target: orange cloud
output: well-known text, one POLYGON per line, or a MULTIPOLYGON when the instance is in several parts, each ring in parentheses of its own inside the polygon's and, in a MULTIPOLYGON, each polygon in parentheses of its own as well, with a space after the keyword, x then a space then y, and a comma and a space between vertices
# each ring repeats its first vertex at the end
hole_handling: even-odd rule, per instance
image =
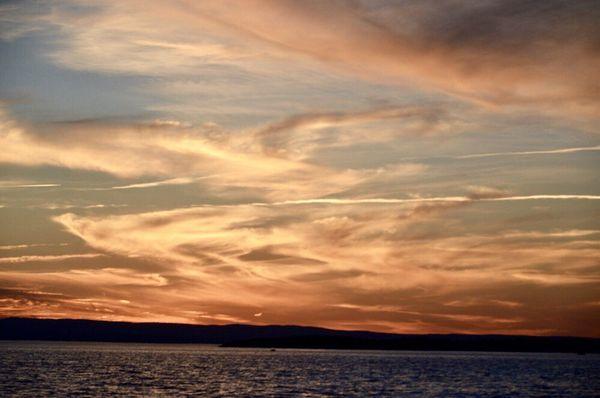
MULTIPOLYGON (((553 289, 584 286, 586 300, 600 281, 593 271, 597 264, 598 248, 586 241, 598 231, 566 230, 544 232, 511 230, 488 235, 476 235, 463 231, 442 232, 445 220, 438 216, 461 209, 441 202, 376 203, 345 203, 341 206, 318 202, 304 204, 289 212, 289 205, 205 206, 167 211, 104 217, 63 215, 54 219, 95 249, 127 258, 141 258, 165 266, 159 277, 164 281, 154 294, 166 303, 158 305, 154 316, 159 319, 175 301, 178 306, 170 308, 170 316, 201 322, 206 319, 185 311, 198 311, 196 302, 202 302, 201 311, 228 316, 247 322, 257 322, 254 314, 262 312, 261 322, 303 322, 334 327, 347 327, 362 322, 380 330, 413 331, 417 330, 450 331, 469 330, 528 332, 548 326, 530 314, 540 296, 553 296, 553 289), (466 302, 475 288, 485 290, 483 303, 466 302), (298 304, 326 315, 313 319, 298 304), (536 292, 533 296, 522 296, 526 286, 536 292), (427 226, 435 226, 435 232, 427 232, 427 226)), ((576 327, 566 321, 542 333, 564 333, 576 327)), ((478 202, 470 199, 456 204, 464 207, 478 202)), ((141 305, 135 297, 127 297, 130 302, 141 305)), ((111 271, 110 278, 122 277, 111 271)), ((551 311, 568 311, 557 307, 551 311)), ((585 334, 594 334, 591 328, 585 334)))
POLYGON ((172 178, 155 181, 115 186, 109 189, 127 189, 197 183, 222 194, 227 194, 227 189, 242 188, 246 190, 246 194, 281 200, 333 194, 349 188, 372 178, 380 178, 383 171, 388 176, 414 175, 424 171, 424 166, 412 163, 392 165, 386 168, 353 170, 349 169, 337 170, 299 160, 295 160, 264 152, 261 145, 256 145, 252 132, 233 134, 231 139, 214 138, 215 126, 197 128, 163 123, 130 124, 86 122, 62 123, 44 126, 43 131, 31 126, 27 127, 11 119, 5 113, 0 115, 2 127, 0 134, 0 143, 6 150, 0 154, 0 162, 29 166, 50 165, 76 169, 101 171, 123 178, 150 176, 168 176, 172 178), (323 179, 327 179, 328 184, 322 184, 323 179))
POLYGON ((18 231, 51 217, 59 231, 30 229, 39 240, 13 238, 0 248, 7 257, 0 259, 0 315, 61 316, 208 323, 241 322, 286 323, 405 332, 553 333, 600 336, 597 312, 600 283, 598 275, 598 230, 584 212, 600 198, 591 190, 594 176, 587 165, 510 164, 494 158, 569 155, 588 161, 599 148, 589 137, 564 137, 553 124, 547 137, 561 138, 552 149, 529 150, 510 140, 531 126, 544 130, 537 122, 540 112, 566 119, 563 126, 592 125, 598 116, 598 7, 590 2, 469 1, 325 2, 277 0, 145 2, 136 0, 93 2, 70 8, 70 2, 53 3, 33 13, 17 13, 23 26, 0 34, 1 40, 12 40, 36 30, 41 55, 62 68, 152 78, 135 80, 153 99, 139 111, 161 113, 150 123, 91 120, 32 124, 19 121, 0 108, 0 161, 19 173, 36 175, 43 166, 102 172, 106 183, 37 182, 36 178, 1 181, 2 212, 28 212, 18 231), (183 186, 195 195, 169 209, 156 202, 140 211, 135 201, 157 187, 183 186), (71 234, 70 244, 88 247, 77 251, 45 249, 43 233, 71 234), (193 121, 220 114, 230 127, 177 121, 177 105, 193 121), (547 218, 522 210, 532 203, 544 205, 547 218), (437 145, 448 144, 450 155, 436 158, 437 145), (398 157, 424 155, 399 164, 398 157), (201 91, 204 96, 194 102, 187 97, 201 91), (275 84, 277 96, 262 85, 275 84), (127 200, 101 203, 107 197, 127 200), (502 140, 502 149, 489 148, 502 140), (307 84, 309 89, 287 90, 307 84))

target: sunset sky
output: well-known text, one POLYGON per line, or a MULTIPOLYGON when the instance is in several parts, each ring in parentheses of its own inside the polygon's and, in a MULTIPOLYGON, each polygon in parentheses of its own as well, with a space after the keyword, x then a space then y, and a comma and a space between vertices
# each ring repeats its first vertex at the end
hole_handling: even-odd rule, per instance
POLYGON ((16 316, 221 324, 226 323, 293 324, 393 332, 553 334, 600 337, 600 3, 596 1, 526 0, 268 1, 116 0, 92 1, 25 1, 0 1, 0 316, 16 316))

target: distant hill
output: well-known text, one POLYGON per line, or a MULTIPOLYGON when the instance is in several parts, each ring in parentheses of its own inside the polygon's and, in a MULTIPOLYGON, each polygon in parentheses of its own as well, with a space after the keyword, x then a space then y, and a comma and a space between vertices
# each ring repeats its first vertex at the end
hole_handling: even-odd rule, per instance
POLYGON ((226 347, 305 348, 404 350, 465 351, 543 352, 600 353, 600 339, 573 337, 443 334, 429 334, 425 335, 380 333, 364 331, 344 331, 313 327, 276 325, 262 326, 236 324, 226 325, 200 325, 157 323, 138 323, 61 319, 5 318, 0 320, 0 340, 35 340, 157 343, 176 343, 219 344, 226 347))

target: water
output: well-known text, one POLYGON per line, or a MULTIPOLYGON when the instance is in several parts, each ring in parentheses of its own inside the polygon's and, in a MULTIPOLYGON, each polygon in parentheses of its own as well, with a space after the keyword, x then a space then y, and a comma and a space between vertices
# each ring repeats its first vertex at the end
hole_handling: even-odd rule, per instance
POLYGON ((84 396, 265 396, 269 397, 302 396, 311 397, 324 396, 363 397, 367 396, 488 397, 512 396, 517 397, 543 396, 548 397, 591 397, 600 395, 600 355, 495 353, 460 353, 306 350, 235 349, 201 345, 165 345, 106 343, 22 342, 0 341, 0 397, 84 396))

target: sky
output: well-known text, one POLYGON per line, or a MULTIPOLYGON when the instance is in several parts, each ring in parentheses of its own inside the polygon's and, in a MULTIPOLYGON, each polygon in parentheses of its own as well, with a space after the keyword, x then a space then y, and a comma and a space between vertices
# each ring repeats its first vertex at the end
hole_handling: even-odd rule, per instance
POLYGON ((0 316, 221 324, 291 324, 404 333, 486 333, 600 336, 600 123, 600 3, 592 0, 563 0, 217 1, 167 0, 39 1, 0 1, 0 316))

